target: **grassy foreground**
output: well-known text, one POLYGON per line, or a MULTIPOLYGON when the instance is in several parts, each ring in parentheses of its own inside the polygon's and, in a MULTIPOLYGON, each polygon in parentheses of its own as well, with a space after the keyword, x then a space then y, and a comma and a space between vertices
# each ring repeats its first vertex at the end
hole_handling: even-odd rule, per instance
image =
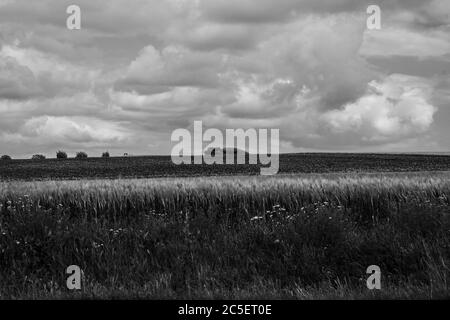
POLYGON ((294 176, 182 178, 135 180, 84 180, 76 181, 0 182, 0 298, 232 298, 295 298, 306 299, 331 298, 450 298, 450 173, 386 174, 307 174, 294 176), (77 264, 83 269, 85 278, 82 292, 73 293, 66 288, 66 266, 77 264), (382 274, 382 290, 376 292, 366 289, 366 268, 373 264, 380 266, 382 274))

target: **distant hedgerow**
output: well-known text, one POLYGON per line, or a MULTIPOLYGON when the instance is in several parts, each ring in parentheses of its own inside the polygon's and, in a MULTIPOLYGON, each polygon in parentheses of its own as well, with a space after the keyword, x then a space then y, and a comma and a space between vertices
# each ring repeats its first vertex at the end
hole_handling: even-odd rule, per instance
POLYGON ((86 152, 78 152, 77 151, 76 156, 75 158, 80 159, 84 159, 88 158, 88 156, 86 152))
POLYGON ((59 150, 56 154, 57 159, 67 159, 68 157, 66 152, 59 150))
POLYGON ((102 158, 109 158, 110 156, 109 152, 107 151, 108 152, 103 152, 102 154, 102 158))
POLYGON ((36 154, 32 156, 32 160, 42 160, 46 159, 46 156, 45 156, 41 154, 36 154))
POLYGON ((8 155, 2 155, 0 159, 3 160, 11 160, 12 158, 8 155))

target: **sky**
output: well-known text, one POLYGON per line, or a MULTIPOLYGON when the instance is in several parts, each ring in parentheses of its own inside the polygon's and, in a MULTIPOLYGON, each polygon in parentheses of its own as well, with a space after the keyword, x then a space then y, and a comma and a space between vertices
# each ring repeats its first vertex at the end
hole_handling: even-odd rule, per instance
POLYGON ((170 154, 173 144, 170 139, 172 132, 179 128, 192 129, 194 121, 203 121, 204 128, 274 128, 280 130, 280 152, 416 152, 450 151, 450 1, 446 0, 178 0, 111 0, 107 1, 91 0, 0 0, 0 153, 23 159, 37 153, 53 156, 59 148, 68 152, 85 151, 93 157, 107 150, 113 155, 127 153, 135 155, 170 154), (81 8, 81 30, 70 30, 66 27, 67 7, 74 4, 81 8), (381 7, 381 30, 368 30, 366 9, 370 4, 381 7))

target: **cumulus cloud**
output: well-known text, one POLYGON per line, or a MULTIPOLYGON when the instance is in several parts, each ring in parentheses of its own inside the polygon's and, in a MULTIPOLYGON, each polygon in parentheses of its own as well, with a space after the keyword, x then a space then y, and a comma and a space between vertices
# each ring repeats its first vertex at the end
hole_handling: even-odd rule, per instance
POLYGON ((369 84, 368 92, 363 96, 353 103, 345 105, 342 109, 329 111, 323 114, 321 119, 329 128, 333 134, 344 134, 348 133, 357 134, 361 141, 374 142, 384 142, 424 133, 432 124, 436 108, 429 103, 431 88, 425 79, 395 74, 388 77, 381 82, 374 81, 369 84))
POLYGON ((127 138, 127 132, 114 123, 107 122, 88 118, 74 117, 62 117, 42 116, 27 120, 20 131, 24 136, 33 137, 37 137, 47 142, 52 142, 97 143, 104 143, 119 142, 127 138))

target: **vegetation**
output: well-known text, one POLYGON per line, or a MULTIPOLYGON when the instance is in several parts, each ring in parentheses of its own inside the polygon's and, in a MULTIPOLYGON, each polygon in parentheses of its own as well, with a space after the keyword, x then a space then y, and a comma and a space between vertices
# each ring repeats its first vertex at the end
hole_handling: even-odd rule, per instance
POLYGON ((84 159, 88 158, 88 156, 86 152, 77 152, 75 158, 80 159, 84 159))
POLYGON ((102 153, 102 158, 109 158, 110 157, 110 153, 107 151, 102 153))
POLYGON ((8 155, 2 155, 0 158, 0 160, 11 160, 12 158, 8 155))
POLYGON ((0 182, 0 298, 45 298, 65 297, 126 298, 342 298, 449 298, 450 254, 450 173, 386 173, 382 174, 310 174, 268 177, 173 178, 140 180, 104 180, 9 182, 0 182), (73 263, 84 269, 85 281, 82 293, 69 292, 65 287, 65 268, 73 263), (380 266, 382 273, 382 291, 369 291, 366 287, 366 268, 373 264, 380 266))
MULTIPOLYGON (((34 162, 27 160, 0 161, 0 180, 10 180, 19 179, 23 180, 44 179, 119 178, 117 177, 138 178, 173 176, 205 176, 260 175, 260 165, 177 165, 173 164, 170 157, 162 156, 149 156, 147 157, 115 157, 108 159, 90 158, 79 161, 75 159, 60 160, 50 159, 40 162, 34 162)), ((450 156, 424 155, 359 154, 282 154, 280 158, 280 174, 341 172, 384 172, 439 171, 450 170, 450 156)))
POLYGON ((36 154, 32 156, 32 160, 43 160, 47 158, 43 155, 41 154, 40 154, 36 154))
POLYGON ((56 155, 57 159, 67 159, 68 157, 66 152, 60 150, 58 151, 57 151, 56 155))

